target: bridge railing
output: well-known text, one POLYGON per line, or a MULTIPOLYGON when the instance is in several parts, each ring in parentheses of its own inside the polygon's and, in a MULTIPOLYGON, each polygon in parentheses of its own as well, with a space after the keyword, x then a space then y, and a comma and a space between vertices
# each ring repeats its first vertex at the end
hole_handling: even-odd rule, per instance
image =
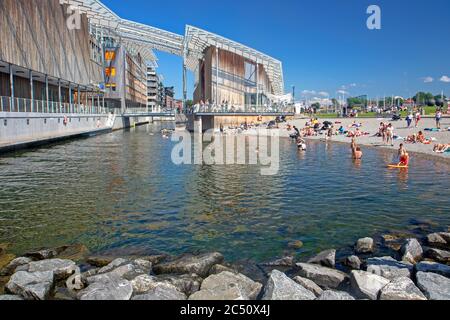
POLYGON ((162 115, 174 116, 177 112, 173 109, 162 109, 150 108, 146 107, 148 108, 127 108, 124 113, 126 115, 139 115, 148 116, 153 114, 162 115))
POLYGON ((230 114, 241 113, 253 113, 257 114, 272 113, 295 113, 295 106, 273 105, 268 106, 254 105, 239 106, 225 105, 201 105, 197 104, 187 109, 186 113, 190 114, 195 113, 219 113, 217 114, 226 113, 230 114))
POLYGON ((92 106, 88 105, 80 104, 61 103, 52 101, 33 100, 24 98, 16 98, 0 96, 0 112, 34 113, 48 113, 71 114, 104 114, 108 113, 106 108, 100 105, 96 105, 92 106))

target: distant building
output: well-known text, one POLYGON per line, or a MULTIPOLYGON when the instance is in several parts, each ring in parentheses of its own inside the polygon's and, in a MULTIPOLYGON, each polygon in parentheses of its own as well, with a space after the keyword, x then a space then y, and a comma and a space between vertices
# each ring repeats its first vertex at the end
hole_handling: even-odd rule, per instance
POLYGON ((174 97, 175 93, 174 87, 165 87, 164 91, 165 99, 164 107, 168 109, 174 109, 175 107, 174 97))
POLYGON ((152 66, 147 66, 147 105, 150 110, 153 110, 159 105, 158 100, 159 92, 158 88, 159 84, 159 80, 158 76, 156 72, 156 68, 152 66))

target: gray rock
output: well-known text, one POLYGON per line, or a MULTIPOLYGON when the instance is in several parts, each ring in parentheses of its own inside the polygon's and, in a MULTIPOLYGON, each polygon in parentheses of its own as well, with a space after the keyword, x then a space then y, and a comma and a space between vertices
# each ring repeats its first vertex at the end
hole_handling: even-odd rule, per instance
POLYGON ((261 264, 264 266, 273 267, 293 267, 295 264, 295 258, 292 256, 288 256, 269 262, 261 264))
POLYGON ((11 301, 20 300, 24 300, 21 296, 15 295, 0 295, 0 301, 11 301))
POLYGON ((395 279, 381 289, 380 300, 427 300, 426 298, 419 289, 410 278, 406 277, 400 277, 395 279))
POLYGON ((135 279, 134 278, 131 282, 133 289, 133 294, 138 295, 143 294, 149 291, 155 287, 157 283, 157 281, 156 277, 145 274, 137 276, 135 279))
POLYGON ((351 272, 350 279, 351 286, 358 297, 365 299, 377 300, 380 290, 390 282, 389 280, 383 277, 368 272, 362 271, 358 271, 354 270, 351 272))
POLYGON ((9 276, 13 274, 18 267, 25 265, 33 261, 31 258, 25 257, 20 257, 13 260, 5 267, 1 270, 0 275, 3 276, 9 276))
POLYGON ((31 273, 24 271, 20 271, 13 274, 6 286, 6 288, 10 293, 21 296, 28 300, 44 300, 48 298, 50 292, 54 285, 54 275, 52 271, 36 272, 31 273))
POLYGON ((396 260, 391 257, 387 256, 388 257, 374 258, 369 258, 367 261, 367 271, 374 274, 381 276, 390 280, 402 277, 411 277, 411 273, 413 269, 413 265, 405 262, 400 262, 396 260))
POLYGON ((330 290, 326 290, 321 294, 317 300, 330 300, 334 301, 343 300, 354 300, 356 299, 346 292, 330 290))
POLYGON ((327 267, 334 268, 335 266, 336 249, 332 249, 330 250, 322 251, 317 255, 309 260, 308 263, 317 264, 327 267))
POLYGON ((432 248, 428 250, 427 251, 427 256, 438 262, 446 264, 450 264, 450 252, 448 251, 432 248))
POLYGON ((446 250, 450 249, 450 233, 446 233, 442 232, 441 233, 437 233, 429 234, 427 237, 427 242, 430 246, 442 249, 446 249, 446 250))
POLYGON ((192 274, 194 273, 202 277, 206 277, 209 273, 210 270, 213 265, 222 263, 224 259, 223 254, 217 253, 210 253, 197 256, 186 255, 174 261, 161 264, 154 267, 154 272, 157 274, 168 274, 172 273, 179 274, 192 274))
POLYGON ((39 272, 52 271, 54 275, 56 280, 66 279, 79 270, 74 261, 69 260, 55 259, 48 259, 50 260, 45 260, 30 262, 28 265, 28 272, 39 272))
POLYGON ((305 263, 297 263, 297 266, 300 268, 299 275, 313 281, 318 285, 323 288, 330 289, 336 289, 342 285, 348 280, 348 276, 344 273, 340 271, 333 269, 317 265, 305 263))
POLYGON ((367 238, 362 238, 357 241, 355 247, 356 254, 357 253, 372 253, 374 250, 374 241, 372 238, 366 237, 367 238))
POLYGON ((85 285, 81 274, 80 273, 76 273, 69 277, 66 282, 66 286, 69 291, 77 291, 81 290, 85 288, 85 285))
POLYGON ((263 300, 313 300, 316 298, 315 294, 294 281, 288 277, 283 273, 277 270, 273 270, 266 285, 264 293, 263 300))
POLYGON ((298 276, 297 276, 293 278, 294 281, 302 286, 306 289, 314 293, 317 297, 321 295, 323 291, 318 285, 311 280, 298 276))
POLYGON ((215 264, 210 270, 210 275, 213 274, 218 274, 225 271, 232 272, 236 272, 236 271, 226 266, 219 264, 215 264))
MULTIPOLYGON (((158 277, 157 280, 159 282, 163 282, 168 283, 176 287, 179 291, 183 293, 187 296, 190 296, 196 292, 200 290, 203 279, 195 274, 190 275, 179 275, 175 276, 169 275, 163 275, 158 277)), ((236 273, 235 271, 231 273, 236 273)))
POLYGON ((84 290, 80 291, 79 296, 79 300, 130 300, 133 293, 133 288, 131 284, 128 280, 120 278, 116 275, 110 274, 103 274, 103 278, 96 278, 97 281, 92 283, 84 290))
POLYGON ((426 261, 423 261, 415 265, 416 271, 419 272, 431 272, 439 274, 446 277, 450 277, 450 266, 438 263, 426 261))
POLYGON ((118 258, 114 260, 107 265, 103 267, 98 270, 98 273, 107 273, 121 266, 129 263, 129 260, 127 260, 122 258, 118 258))
POLYGON ((435 273, 418 272, 416 275, 417 281, 417 285, 429 300, 450 300, 450 279, 435 273))
POLYGON ((211 275, 203 281, 200 291, 196 292, 189 297, 189 300, 256 300, 262 288, 262 285, 241 274, 238 274, 225 271, 217 275, 211 275))
POLYGON ((352 269, 356 270, 360 270, 361 266, 361 261, 358 256, 353 255, 352 256, 346 257, 344 261, 344 265, 352 269))
POLYGON ((420 244, 417 240, 418 239, 411 238, 406 240, 406 243, 402 246, 401 251, 402 255, 402 261, 410 262, 410 263, 414 264, 418 262, 422 259, 423 254, 423 250, 420 244))
POLYGON ((166 283, 156 283, 154 287, 144 294, 134 296, 131 300, 137 300, 160 301, 172 301, 185 300, 187 299, 186 295, 181 292, 174 286, 170 284, 166 283))
POLYGON ((91 265, 95 267, 102 268, 106 266, 115 260, 113 257, 103 256, 91 256, 87 258, 86 262, 91 265))

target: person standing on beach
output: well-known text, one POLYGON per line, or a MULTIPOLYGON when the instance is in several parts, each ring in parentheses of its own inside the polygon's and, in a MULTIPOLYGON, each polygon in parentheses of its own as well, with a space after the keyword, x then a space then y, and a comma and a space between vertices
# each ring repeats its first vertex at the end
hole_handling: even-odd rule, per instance
POLYGON ((441 129, 441 125, 440 124, 442 116, 442 113, 440 109, 439 108, 436 112, 435 116, 436 124, 437 129, 441 129))
POLYGON ((415 115, 415 127, 417 128, 421 119, 421 115, 420 111, 417 111, 415 115))
POLYGON ((386 142, 387 144, 391 143, 391 146, 394 146, 394 140, 393 142, 394 133, 394 128, 391 123, 387 126, 386 131, 386 142))
POLYGON ((409 129, 412 123, 413 117, 412 113, 409 113, 406 118, 407 124, 407 126, 409 129))

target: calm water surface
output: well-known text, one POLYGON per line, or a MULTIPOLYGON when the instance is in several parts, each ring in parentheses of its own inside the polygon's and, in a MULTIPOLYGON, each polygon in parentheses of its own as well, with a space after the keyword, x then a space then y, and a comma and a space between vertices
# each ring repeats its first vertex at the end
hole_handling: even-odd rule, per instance
POLYGON ((417 157, 412 158, 410 171, 387 170, 386 165, 394 159, 393 153, 374 149, 365 149, 365 158, 361 164, 351 161, 347 145, 310 142, 307 153, 297 153, 296 146, 286 139, 280 142, 281 158, 280 172, 277 176, 266 177, 260 176, 260 167, 254 166, 174 166, 170 159, 173 143, 163 139, 160 134, 152 134, 150 126, 0 157, 0 242, 10 242, 17 253, 33 248, 83 242, 93 252, 117 251, 162 252, 173 254, 197 251, 220 251, 231 261, 246 258, 261 261, 282 255, 287 249, 289 241, 302 240, 305 246, 296 253, 308 255, 322 249, 350 246, 359 237, 368 236, 389 230, 403 230, 409 226, 412 219, 432 221, 442 228, 450 225, 449 165, 417 157))

